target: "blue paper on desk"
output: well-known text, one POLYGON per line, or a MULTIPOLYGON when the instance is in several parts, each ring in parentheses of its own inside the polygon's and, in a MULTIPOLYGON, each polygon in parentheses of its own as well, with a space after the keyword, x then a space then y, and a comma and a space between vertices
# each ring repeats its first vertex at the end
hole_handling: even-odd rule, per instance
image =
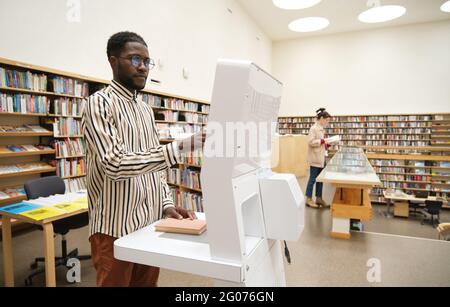
POLYGON ((20 214, 24 212, 30 211, 36 209, 40 208, 43 206, 28 203, 24 202, 20 202, 22 203, 19 203, 3 207, 0 208, 0 211, 3 211, 12 214, 20 214))

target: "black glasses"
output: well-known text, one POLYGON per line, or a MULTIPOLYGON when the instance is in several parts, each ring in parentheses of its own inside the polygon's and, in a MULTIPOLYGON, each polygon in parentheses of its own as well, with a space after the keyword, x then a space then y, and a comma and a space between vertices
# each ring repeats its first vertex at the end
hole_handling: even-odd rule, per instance
POLYGON ((132 65, 137 68, 139 68, 142 64, 143 63, 145 67, 151 70, 155 67, 155 63, 153 59, 149 58, 147 58, 143 59, 141 56, 137 55, 132 55, 134 56, 126 57, 119 57, 125 59, 130 60, 132 65))

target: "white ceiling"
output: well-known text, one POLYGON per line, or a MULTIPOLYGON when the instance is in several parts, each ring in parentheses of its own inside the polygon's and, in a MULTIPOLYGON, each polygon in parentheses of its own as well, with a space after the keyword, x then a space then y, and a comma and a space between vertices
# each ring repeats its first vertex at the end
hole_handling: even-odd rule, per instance
POLYGON ((316 6, 311 8, 294 11, 283 10, 278 8, 273 5, 272 0, 238 0, 240 4, 270 38, 275 41, 299 38, 311 36, 354 31, 366 30, 385 27, 437 21, 450 19, 450 13, 445 13, 440 10, 441 5, 447 0, 381 0, 381 5, 390 4, 397 4, 406 7, 408 13, 396 20, 379 24, 365 24, 358 21, 358 15, 367 9, 367 0, 324 0, 316 6), (288 24, 295 19, 303 17, 324 17, 329 19, 331 23, 328 28, 317 32, 307 33, 299 33, 291 32, 288 28, 288 24))

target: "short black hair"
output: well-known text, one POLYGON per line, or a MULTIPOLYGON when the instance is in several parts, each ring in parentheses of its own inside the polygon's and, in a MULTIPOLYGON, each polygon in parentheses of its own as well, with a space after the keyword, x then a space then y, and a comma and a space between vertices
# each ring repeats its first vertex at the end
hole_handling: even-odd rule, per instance
POLYGON ((321 118, 323 118, 327 119, 332 117, 326 110, 325 108, 320 108, 320 109, 316 111, 317 117, 320 121, 321 118))
POLYGON ((135 33, 126 31, 122 32, 119 32, 111 36, 108 41, 107 46, 107 53, 108 59, 112 56, 117 56, 123 49, 126 43, 131 42, 135 42, 140 43, 148 47, 146 43, 143 38, 139 35, 135 33))

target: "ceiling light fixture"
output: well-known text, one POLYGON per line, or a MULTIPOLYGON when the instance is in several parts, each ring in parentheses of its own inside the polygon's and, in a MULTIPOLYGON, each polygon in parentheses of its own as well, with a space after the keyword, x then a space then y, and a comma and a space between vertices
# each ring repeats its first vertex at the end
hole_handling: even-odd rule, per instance
POLYGON ((450 1, 448 1, 444 3, 441 7, 441 11, 448 13, 450 13, 450 1))
POLYGON ((309 8, 314 6, 320 3, 322 1, 320 0, 273 0, 273 3, 276 7, 287 10, 297 10, 309 8))
POLYGON ((361 22, 366 23, 378 23, 390 21, 399 18, 405 14, 407 9, 402 6, 396 5, 377 5, 373 7, 360 14, 358 18, 361 22))
POLYGON ((298 32, 312 32, 321 30, 329 26, 330 23, 328 19, 320 17, 308 17, 306 18, 301 18, 293 21, 289 24, 289 28, 291 31, 298 32))

